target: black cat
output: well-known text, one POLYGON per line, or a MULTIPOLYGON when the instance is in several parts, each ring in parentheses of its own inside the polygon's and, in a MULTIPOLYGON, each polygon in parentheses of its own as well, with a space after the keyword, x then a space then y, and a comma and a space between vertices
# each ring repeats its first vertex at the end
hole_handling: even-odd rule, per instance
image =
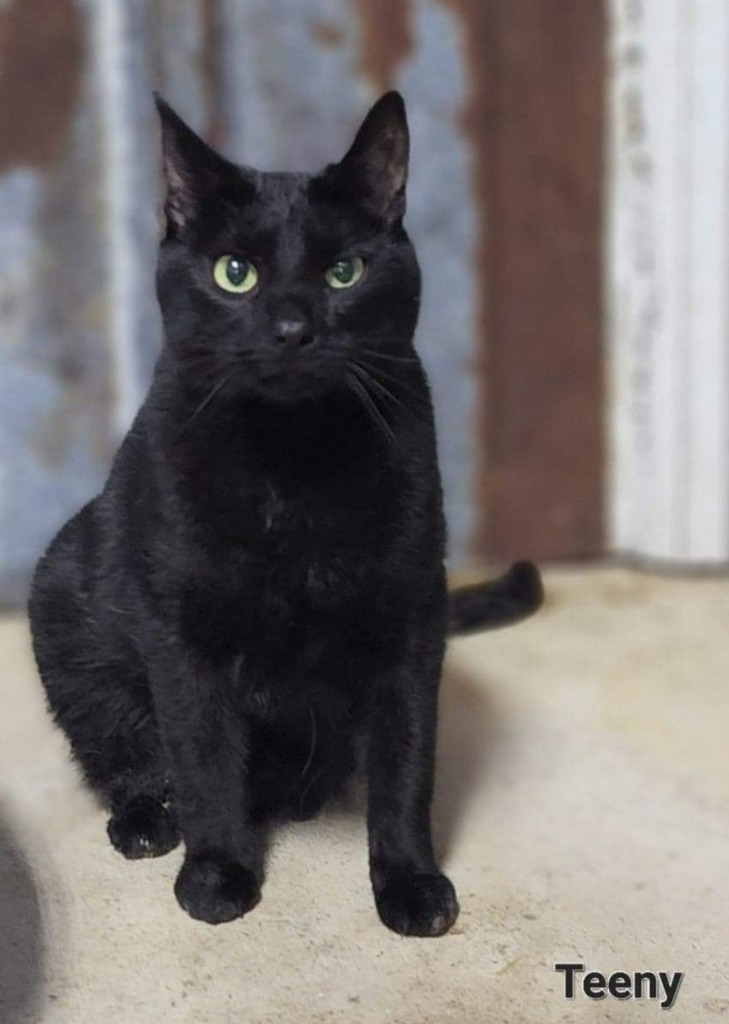
POLYGON ((459 912, 453 885, 435 866, 429 826, 439 679, 447 629, 496 625, 526 616, 541 602, 539 574, 525 562, 498 581, 447 596, 443 567, 444 527, 430 392, 412 341, 419 305, 420 278, 414 250, 403 228, 409 136, 401 96, 390 92, 372 108, 345 159, 317 174, 262 173, 230 164, 202 141, 160 100, 167 198, 157 280, 165 340, 149 393, 118 453, 103 491, 62 528, 36 569, 30 605, 34 650, 50 706, 90 784, 110 805, 109 839, 129 858, 164 854, 184 839, 186 854, 174 891, 191 916, 216 924, 249 912, 259 898, 264 822, 273 816, 310 817, 341 788, 355 767, 355 738, 366 737, 371 877, 379 915, 388 926, 406 935, 441 935, 459 912))

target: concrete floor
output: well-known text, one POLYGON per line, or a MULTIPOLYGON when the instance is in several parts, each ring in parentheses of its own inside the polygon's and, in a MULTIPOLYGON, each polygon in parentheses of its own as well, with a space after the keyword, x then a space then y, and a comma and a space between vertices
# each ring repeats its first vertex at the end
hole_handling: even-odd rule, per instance
POLYGON ((171 888, 181 855, 127 864, 106 843, 103 815, 77 782, 62 739, 48 724, 22 620, 0 622, 0 1021, 4 1024, 173 1024, 315 1024, 497 1024, 653 1020, 664 1013, 655 1002, 564 1000, 554 961, 579 959, 590 971, 681 970, 687 973, 671 1018, 679 1023, 729 1020, 729 581, 663 579, 614 569, 551 573, 547 606, 537 618, 516 628, 452 643, 442 694, 436 827, 444 862, 459 891, 462 914, 452 933, 440 940, 403 939, 382 928, 373 909, 367 876, 365 833, 361 814, 352 808, 279 833, 272 853, 263 900, 249 918, 215 928, 193 922, 177 907, 171 888))

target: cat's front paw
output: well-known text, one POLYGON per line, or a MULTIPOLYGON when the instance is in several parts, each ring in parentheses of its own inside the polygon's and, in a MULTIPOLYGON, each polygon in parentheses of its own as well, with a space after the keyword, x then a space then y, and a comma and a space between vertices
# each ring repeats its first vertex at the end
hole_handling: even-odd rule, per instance
POLYGON ((446 876, 438 872, 420 873, 407 868, 387 872, 379 879, 375 891, 375 899, 379 916, 385 925, 400 934, 408 936, 431 937, 441 936, 447 932, 457 919, 459 908, 454 887, 446 876))
POLYGON ((129 859, 139 859, 164 855, 174 849, 180 842, 180 833, 173 814, 158 800, 149 796, 140 796, 131 800, 116 811, 108 822, 107 831, 110 840, 115 849, 129 859))
POLYGON ((234 920, 251 910, 260 900, 260 888, 254 872, 217 850, 186 857, 175 884, 175 894, 180 905, 193 918, 212 924, 218 924, 234 920))

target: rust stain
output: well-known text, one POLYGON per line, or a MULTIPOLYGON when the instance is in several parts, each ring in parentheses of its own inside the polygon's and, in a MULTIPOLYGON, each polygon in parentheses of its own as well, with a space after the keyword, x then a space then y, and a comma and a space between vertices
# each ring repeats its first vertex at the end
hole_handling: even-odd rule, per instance
POLYGON ((337 26, 333 24, 324 22, 317 22, 311 26, 311 34, 314 40, 321 45, 328 48, 336 48, 342 44, 344 37, 342 30, 337 26))
POLYGON ((413 49, 413 41, 411 23, 410 0, 352 0, 354 11, 360 24, 360 48, 358 66, 359 72, 383 92, 393 87, 397 70, 413 49))
POLYGON ((475 497, 480 516, 473 545, 477 556, 500 559, 528 556, 544 559, 594 555, 603 552, 603 392, 601 338, 601 213, 605 14, 602 4, 546 5, 537 0, 439 0, 459 19, 471 89, 462 124, 472 146, 472 185, 479 216, 476 269, 479 298, 477 371, 482 390, 478 425, 482 464, 475 483, 475 497))
POLYGON ((84 51, 82 23, 74 0, 14 0, 0 9, 0 172, 14 165, 45 167, 59 158, 76 103, 84 51))

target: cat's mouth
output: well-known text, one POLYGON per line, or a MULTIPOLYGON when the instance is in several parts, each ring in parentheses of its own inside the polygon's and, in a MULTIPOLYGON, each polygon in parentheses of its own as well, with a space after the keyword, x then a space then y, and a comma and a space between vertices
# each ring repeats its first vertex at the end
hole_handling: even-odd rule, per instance
POLYGON ((292 358, 259 363, 247 374, 246 383, 258 395, 275 402, 287 403, 318 398, 342 386, 345 373, 345 365, 341 360, 307 359, 296 359, 292 358))

